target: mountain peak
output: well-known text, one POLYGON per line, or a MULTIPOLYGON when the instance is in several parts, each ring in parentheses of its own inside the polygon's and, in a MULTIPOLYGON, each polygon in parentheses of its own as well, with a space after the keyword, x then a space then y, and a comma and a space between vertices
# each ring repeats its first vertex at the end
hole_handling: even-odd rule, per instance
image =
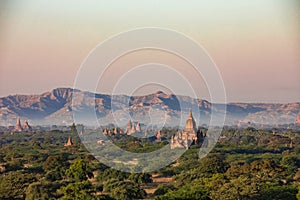
POLYGON ((166 92, 161 91, 157 91, 155 94, 155 96, 167 98, 171 96, 170 95, 165 93, 166 92))
POLYGON ((51 99, 68 99, 72 98, 73 91, 77 91, 79 92, 81 91, 76 89, 70 88, 56 88, 49 92, 44 93, 43 97, 44 96, 48 96, 50 92, 50 95, 51 99))
POLYGON ((79 90, 71 88, 67 88, 66 86, 66 88, 62 87, 60 88, 56 88, 52 90, 51 89, 51 93, 54 93, 59 94, 68 92, 79 91, 79 90))
POLYGON ((156 94, 167 94, 162 91, 157 91, 156 94))

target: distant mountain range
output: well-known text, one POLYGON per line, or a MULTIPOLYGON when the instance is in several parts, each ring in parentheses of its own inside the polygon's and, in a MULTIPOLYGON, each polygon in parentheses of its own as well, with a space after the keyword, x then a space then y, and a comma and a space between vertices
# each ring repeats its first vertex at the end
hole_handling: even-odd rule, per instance
MULTIPOLYGON (((113 119, 117 119, 118 124, 125 125, 129 119, 129 113, 133 121, 138 121, 145 124, 153 123, 151 124, 163 123, 166 118, 166 124, 171 126, 181 124, 184 122, 189 109, 193 109, 195 118, 198 125, 209 123, 212 104, 206 100, 196 99, 186 96, 181 96, 159 92, 143 96, 136 96, 116 95, 112 96, 103 94, 96 94, 68 88, 58 88, 48 92, 38 95, 16 95, 0 98, 0 126, 15 125, 18 116, 23 120, 28 120, 31 124, 35 125, 39 124, 44 125, 61 125, 65 124, 70 125, 73 121, 73 112, 82 114, 78 120, 83 123, 89 123, 91 116, 85 115, 85 111, 95 109, 98 120, 102 124, 114 123, 113 119), (181 109, 184 113, 181 119, 181 109), (73 101, 73 91, 75 95, 73 101)), ((230 103, 226 105, 226 124, 237 124, 238 121, 266 124, 288 124, 294 122, 300 109, 300 102, 295 103, 280 104, 266 103, 230 103)), ((225 111, 222 104, 214 104, 213 108, 219 119, 225 111)))

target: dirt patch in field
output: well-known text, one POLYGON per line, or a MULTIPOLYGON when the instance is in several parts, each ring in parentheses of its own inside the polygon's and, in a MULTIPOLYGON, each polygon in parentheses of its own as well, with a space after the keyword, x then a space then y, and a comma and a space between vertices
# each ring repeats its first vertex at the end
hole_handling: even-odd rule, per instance
POLYGON ((172 183, 172 178, 170 177, 162 177, 157 174, 153 174, 152 177, 153 182, 151 183, 146 184, 142 186, 144 190, 145 190, 147 194, 151 196, 155 191, 157 189, 159 185, 167 185, 171 183, 172 183))

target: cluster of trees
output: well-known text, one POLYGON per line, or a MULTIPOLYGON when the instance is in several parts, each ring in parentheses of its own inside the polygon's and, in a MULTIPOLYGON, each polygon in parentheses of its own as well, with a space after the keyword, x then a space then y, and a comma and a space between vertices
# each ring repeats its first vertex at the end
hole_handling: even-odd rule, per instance
POLYGON ((90 163, 86 162, 82 159, 78 159, 69 165, 67 161, 61 156, 49 156, 45 161, 40 171, 31 172, 24 170, 11 171, 5 174, 5 176, 1 176, 0 193, 0 199, 24 199, 28 200, 47 199, 60 199, 64 200, 75 199, 86 199, 90 200, 95 199, 140 199, 145 197, 146 195, 145 191, 140 186, 140 184, 152 182, 151 174, 133 174, 121 172, 106 167, 101 165, 93 165, 90 163), (92 171, 99 173, 96 180, 92 171))
POLYGON ((140 199, 146 197, 146 191, 142 189, 141 185, 152 181, 150 174, 135 174, 121 172, 111 169, 95 160, 95 158, 89 154, 79 141, 80 141, 76 134, 50 131, 46 133, 34 134, 21 133, 17 135, 1 135, 3 143, 0 150, 0 199, 6 200, 17 199, 35 200, 58 199, 66 200, 71 199, 85 199, 89 200, 106 199, 140 199), (75 142, 75 146, 65 147, 63 146, 70 134, 75 142))
POLYGON ((156 199, 226 199, 262 199, 266 200, 270 199, 294 200, 299 199, 298 188, 300 181, 300 156, 299 152, 300 134, 296 132, 289 131, 274 135, 271 131, 257 130, 250 128, 243 130, 239 130, 231 129, 223 131, 223 137, 211 153, 204 158, 200 160, 196 157, 198 150, 193 148, 186 152, 184 156, 179 159, 178 165, 168 167, 160 171, 162 176, 173 176, 173 183, 166 186, 160 186, 155 193, 157 195, 156 199), (292 140, 293 146, 290 145, 292 140))
MULTIPOLYGON (((0 199, 6 200, 11 199, 41 200, 46 199, 86 199, 90 200, 105 199, 141 199, 145 198, 152 199, 198 199, 202 200, 226 199, 287 200, 300 200, 300 134, 290 130, 274 134, 270 131, 248 128, 244 130, 227 129, 223 131, 223 136, 212 152, 202 159, 198 157, 198 148, 193 146, 178 160, 171 165, 152 173, 164 177, 172 178, 171 182, 159 185, 155 184, 151 174, 143 173, 139 174, 122 172, 108 167, 98 162, 84 147, 75 133, 55 131, 34 134, 22 133, 13 135, 7 134, 0 135, 0 199), (63 146, 70 134, 75 145, 68 147, 63 146), (155 192, 147 194, 145 189, 151 185, 155 185, 155 192), (289 145, 292 140, 293 146, 289 145)), ((151 151, 164 146, 166 141, 160 143, 126 137, 122 137, 118 139, 114 138, 114 142, 125 149, 135 152, 151 151)), ((168 137, 176 130, 163 129, 162 134, 168 137)))
POLYGON ((198 166, 190 170, 184 171, 174 176, 174 183, 172 186, 168 185, 167 188, 162 187, 158 189, 160 196, 156 199, 221 199, 252 199, 271 200, 275 199, 290 200, 295 200, 298 189, 296 184, 293 184, 293 180, 288 180, 288 176, 290 172, 286 167, 271 160, 257 160, 250 163, 227 163, 223 155, 215 154, 211 154, 200 162, 199 162, 198 166))

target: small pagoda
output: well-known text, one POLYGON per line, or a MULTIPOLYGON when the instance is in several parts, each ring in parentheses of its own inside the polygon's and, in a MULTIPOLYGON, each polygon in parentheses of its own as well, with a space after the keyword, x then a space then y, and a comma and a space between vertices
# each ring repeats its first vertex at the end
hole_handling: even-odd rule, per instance
POLYGON ((15 132, 22 132, 23 130, 23 126, 22 128, 20 117, 18 117, 17 122, 13 130, 15 132))
POLYGON ((297 118, 295 122, 296 125, 300 125, 300 113, 299 111, 297 118))
POLYGON ((73 143, 70 136, 69 135, 67 143, 64 144, 65 147, 70 146, 74 145, 73 144, 73 143))

